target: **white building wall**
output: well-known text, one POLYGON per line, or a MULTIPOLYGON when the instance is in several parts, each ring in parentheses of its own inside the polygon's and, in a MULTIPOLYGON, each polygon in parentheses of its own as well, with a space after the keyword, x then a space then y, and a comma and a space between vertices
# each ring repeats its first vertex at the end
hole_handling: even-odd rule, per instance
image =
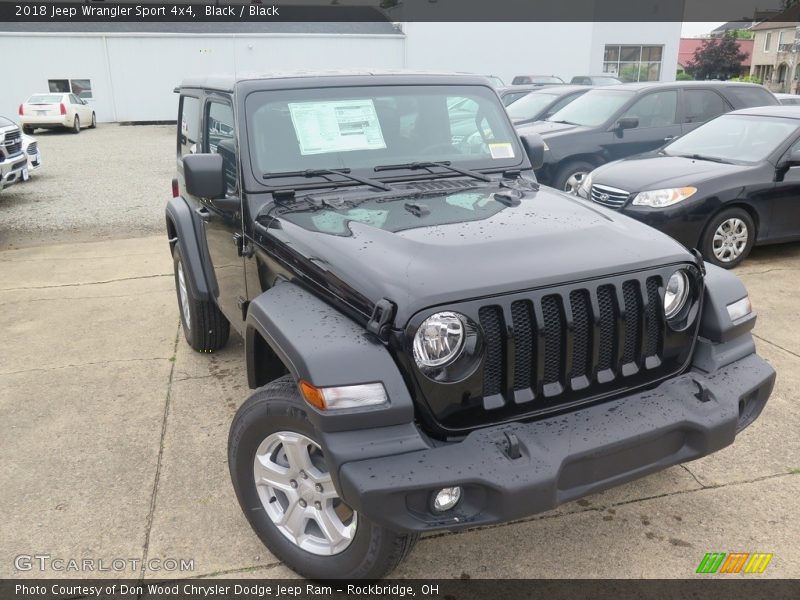
POLYGON ((575 75, 587 74, 591 61, 593 26, 592 22, 550 23, 426 23, 405 23, 402 28, 406 34, 406 66, 411 69, 463 71, 500 76, 506 83, 510 83, 514 76, 522 74, 557 75, 568 81, 575 75))
POLYGON ((0 56, 14 55, 19 46, 26 48, 25 58, 13 72, 6 71, 0 93, 0 114, 16 118, 18 105, 31 94, 48 90, 48 79, 91 79, 95 106, 99 122, 175 120, 177 111, 177 97, 172 91, 184 78, 197 75, 300 70, 319 70, 357 68, 398 69, 404 67, 403 35, 299 35, 269 34, 257 36, 120 34, 103 36, 94 34, 44 35, 18 35, 0 34, 0 56))

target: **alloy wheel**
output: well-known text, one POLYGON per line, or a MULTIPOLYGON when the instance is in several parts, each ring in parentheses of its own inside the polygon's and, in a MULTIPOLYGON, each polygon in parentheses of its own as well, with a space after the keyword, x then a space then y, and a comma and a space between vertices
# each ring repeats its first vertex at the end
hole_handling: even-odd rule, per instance
POLYGON ((582 171, 573 173, 565 182, 564 191, 569 193, 576 194, 586 176, 588 175, 588 172, 582 171))
POLYGON ((357 513, 341 501, 335 489, 318 444, 306 436, 297 432, 281 431, 269 435, 259 446, 255 454, 253 472, 258 494, 266 513, 280 532, 291 542, 302 549, 316 555, 329 556, 341 553, 352 543, 357 527, 357 513))

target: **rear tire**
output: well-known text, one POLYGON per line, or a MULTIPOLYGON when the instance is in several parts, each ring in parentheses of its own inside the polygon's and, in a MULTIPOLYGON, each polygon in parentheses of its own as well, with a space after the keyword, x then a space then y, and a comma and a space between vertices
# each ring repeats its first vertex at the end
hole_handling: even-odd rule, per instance
POLYGON ((183 332, 186 340, 193 349, 199 352, 209 353, 224 347, 229 337, 230 325, 213 300, 202 300, 197 298, 195 282, 191 280, 189 272, 184 267, 179 245, 175 244, 173 252, 174 272, 177 298, 183 332))
POLYGON ((553 182, 553 188, 570 193, 576 194, 579 186, 587 175, 596 168, 595 165, 587 161, 570 161, 558 170, 553 182))
POLYGON ((29 126, 23 126, 22 129, 23 133, 24 133, 27 135, 32 135, 34 132, 34 128, 29 126))
POLYGON ((299 575, 312 579, 378 579, 393 570, 408 554, 418 539, 417 535, 396 532, 373 523, 361 514, 356 514, 338 498, 338 492, 330 482, 329 468, 318 443, 319 436, 306 416, 306 407, 291 376, 285 376, 257 390, 239 409, 231 425, 228 448, 229 468, 238 501, 253 530, 275 556, 299 575), (346 532, 345 540, 337 545, 329 544, 330 552, 324 553, 328 539, 316 519, 328 514, 326 507, 335 505, 335 512, 326 522, 330 522, 338 515, 345 515, 336 524, 338 528, 326 528, 337 535, 329 536, 338 541, 342 531, 346 532), (317 506, 313 490, 320 485, 320 494, 328 492, 336 497, 317 506), (293 521, 305 535, 296 539, 291 535, 293 521), (294 462, 308 466, 300 472, 294 462), (311 457, 311 464, 295 457, 311 457), (266 463, 272 470, 262 468, 266 463), (303 543, 310 549, 300 548, 303 543), (291 481, 291 488, 284 480, 291 481))
POLYGON ((73 124, 71 130, 72 133, 76 134, 80 133, 81 129, 79 116, 78 118, 77 114, 74 119, 73 124))
POLYGON ((739 208, 731 208, 722 211, 713 217, 709 222, 702 237, 700 250, 705 260, 717 266, 727 269, 733 268, 740 264, 749 254, 754 244, 757 233, 753 219, 746 210, 739 208))

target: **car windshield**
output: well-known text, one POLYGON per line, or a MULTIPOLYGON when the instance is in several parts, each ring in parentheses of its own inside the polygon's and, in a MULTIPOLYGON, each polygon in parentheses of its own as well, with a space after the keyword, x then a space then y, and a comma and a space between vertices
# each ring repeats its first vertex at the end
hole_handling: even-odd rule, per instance
POLYGON ((601 86, 606 85, 615 85, 623 83, 619 79, 611 77, 592 77, 591 80, 593 85, 601 86))
POLYGON ((554 76, 534 76, 530 78, 532 84, 559 84, 564 83, 562 79, 558 77, 554 76))
POLYGON ((756 163, 765 160, 783 142, 797 131, 800 124, 800 120, 785 118, 729 114, 717 118, 688 133, 664 148, 663 153, 670 156, 686 156, 733 162, 756 163))
POLYGON ((514 102, 507 107, 507 111, 512 120, 528 120, 536 117, 552 103, 556 100, 557 95, 543 92, 532 92, 514 102))
POLYGON ((29 104, 52 104, 61 102, 62 98, 62 94, 35 94, 30 97, 27 102, 29 104))
POLYGON ((487 219, 506 208, 506 205, 494 199, 493 193, 463 191, 424 197, 410 203, 407 196, 395 199, 380 197, 353 204, 343 203, 341 207, 332 206, 328 203, 323 204, 324 208, 305 208, 283 207, 280 211, 283 218, 308 230, 334 235, 351 236, 351 223, 359 223, 394 232, 421 227, 467 222, 487 219))
POLYGON ((632 96, 634 92, 614 90, 596 89, 587 92, 551 116, 546 120, 554 122, 565 122, 578 125, 596 127, 608 121, 632 96))
MULTIPOLYGON (((522 163, 523 151, 494 90, 484 86, 402 86, 345 87, 253 92, 246 99, 247 135, 255 177, 272 186, 297 184, 298 172, 320 169, 347 169, 366 177, 381 175, 396 177, 403 176, 403 169, 375 173, 375 167, 427 161, 447 161, 454 166, 469 169, 490 169, 517 166, 522 163)), ((420 175, 420 170, 406 172, 420 175)), ((335 175, 329 179, 338 181, 335 175)))

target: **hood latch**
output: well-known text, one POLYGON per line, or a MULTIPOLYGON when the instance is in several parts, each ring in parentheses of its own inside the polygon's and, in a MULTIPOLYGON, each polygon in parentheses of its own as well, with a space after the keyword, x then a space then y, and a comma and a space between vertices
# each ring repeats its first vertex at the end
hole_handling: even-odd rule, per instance
POLYGON ((381 341, 387 342, 389 339, 389 333, 396 308, 395 304, 384 297, 375 303, 371 317, 366 326, 367 331, 378 337, 381 341))

